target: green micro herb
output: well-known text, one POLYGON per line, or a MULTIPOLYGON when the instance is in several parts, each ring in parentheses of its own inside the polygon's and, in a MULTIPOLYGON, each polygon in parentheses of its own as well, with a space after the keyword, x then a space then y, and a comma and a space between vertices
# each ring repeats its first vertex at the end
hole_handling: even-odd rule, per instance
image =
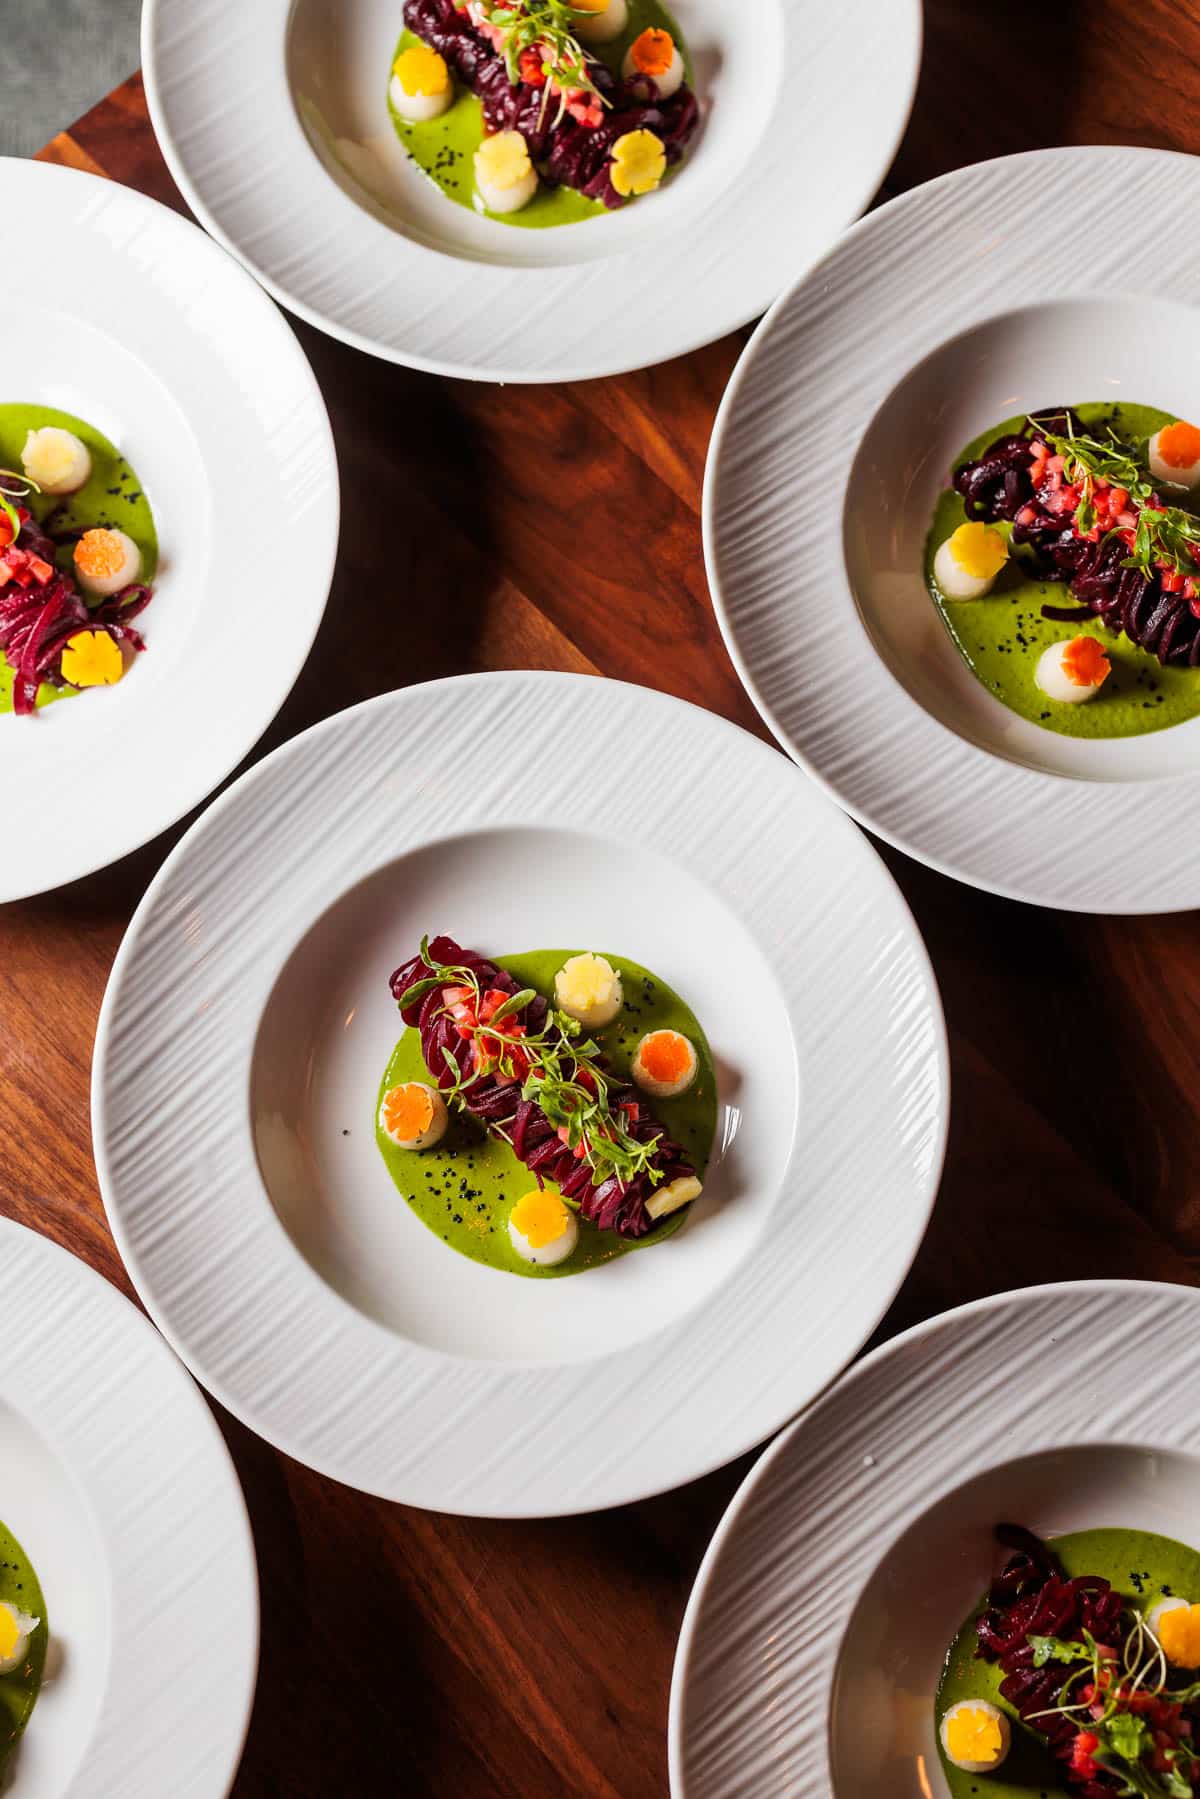
POLYGON ((1090 1647, 1083 1642, 1073 1642, 1049 1636, 1031 1634, 1027 1639, 1033 1650, 1033 1664, 1035 1668, 1042 1668, 1049 1662, 1060 1662, 1069 1663, 1080 1660, 1092 1660, 1094 1644, 1090 1647))
MULTIPOLYGON (((487 1022, 475 1024, 473 1034, 500 1075, 513 1081, 522 1075, 521 1098, 535 1101, 572 1151, 579 1149, 590 1170, 593 1187, 615 1177, 623 1187, 644 1174, 654 1186, 664 1177, 654 1163, 659 1135, 645 1142, 632 1135, 611 1096, 612 1077, 603 1066, 601 1047, 591 1038, 582 1039, 579 1022, 551 1007, 542 1031, 516 1037, 500 1028, 537 998, 535 990, 526 988, 508 997, 487 1022)), ((435 989, 457 986, 469 990, 477 1016, 482 993, 477 973, 466 965, 441 964, 431 957, 427 935, 420 943, 420 958, 431 973, 410 984, 397 1000, 402 1011, 435 989)), ((472 1064, 463 1072, 448 1049, 442 1050, 449 1082, 440 1089, 447 1102, 465 1106, 464 1092, 479 1076, 472 1064)), ((507 1138, 504 1120, 490 1126, 507 1138)))
POLYGON ((500 49, 511 82, 516 85, 522 80, 520 65, 522 54, 530 49, 542 52, 542 69, 548 81, 542 104, 543 117, 549 94, 550 81, 560 89, 558 119, 564 115, 567 91, 577 90, 592 94, 605 106, 610 102, 600 93, 591 74, 589 57, 572 29, 578 19, 586 14, 560 0, 514 0, 509 4, 498 4, 485 8, 486 23, 501 33, 500 49))

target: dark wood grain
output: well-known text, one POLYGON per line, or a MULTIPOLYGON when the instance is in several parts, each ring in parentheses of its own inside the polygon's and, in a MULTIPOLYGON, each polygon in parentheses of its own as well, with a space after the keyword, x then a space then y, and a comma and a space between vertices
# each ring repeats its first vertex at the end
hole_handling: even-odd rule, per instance
MULTIPOLYGON (((251 1510, 262 1568, 264 1635, 259 1697, 237 1792, 242 1798, 411 1795, 424 1799, 663 1799, 666 1784, 665 1721, 673 1648, 689 1585, 711 1531, 750 1459, 674 1495, 621 1511, 547 1524, 464 1521, 405 1510, 359 1496, 295 1465, 222 1416, 251 1510)), ((643 682, 700 702, 763 734, 720 643, 706 594, 698 529, 703 463, 713 416, 742 339, 628 378, 550 389, 458 385, 372 362, 300 326, 334 419, 346 502, 340 566, 325 624, 308 668, 256 755, 340 706, 431 675, 505 666, 571 668, 643 682)), ((931 1231, 880 1336, 975 1295, 1041 1280, 1115 1274, 1193 1282, 1200 1260, 1197 1069, 1200 1064, 1200 949, 1194 917, 1117 921, 1063 918, 972 892, 885 850, 925 935, 943 988, 952 1048, 954 1112, 946 1174, 931 1231)), ((916 112, 886 186, 892 192, 974 159, 1054 143, 1105 141, 1200 149, 1200 17, 1165 0, 962 7, 958 0, 928 0, 926 57, 916 112)), ((0 1072, 6 1147, 0 1209, 62 1242, 130 1293, 99 1205, 88 1130, 88 1066, 101 994, 124 924, 178 830, 98 877, 0 913, 0 1072)), ((179 207, 134 79, 46 148, 45 157, 111 176, 179 207)))

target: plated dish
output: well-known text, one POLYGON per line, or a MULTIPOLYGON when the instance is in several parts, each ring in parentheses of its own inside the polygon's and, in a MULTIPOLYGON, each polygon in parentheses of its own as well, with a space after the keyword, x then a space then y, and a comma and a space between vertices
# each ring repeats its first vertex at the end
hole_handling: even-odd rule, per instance
POLYGON ((157 537, 151 507, 138 474, 109 440, 82 420, 50 407, 0 402, 0 711, 27 715, 58 698, 117 683, 145 642, 134 622, 150 603, 157 557, 157 537))
POLYGON ((392 63, 387 99, 397 131, 410 156, 451 200, 509 223, 535 228, 555 227, 600 216, 656 191, 685 154, 700 124, 700 110, 689 80, 689 58, 678 27, 656 0, 597 0, 579 7, 560 0, 516 0, 501 7, 479 0, 405 0, 405 30, 392 63))
POLYGON ((270 0, 249 10, 229 0, 151 0, 143 11, 142 60, 156 137, 193 211, 278 299, 312 324, 371 354, 448 376, 549 383, 645 368, 710 342, 757 315, 870 199, 890 164, 910 110, 920 58, 921 10, 917 0, 853 0, 833 10, 816 0, 680 0, 677 19, 655 0, 572 6, 551 0, 456 8, 451 0, 358 0, 334 12, 321 0, 270 0), (194 52, 196 41, 233 42, 240 52, 220 70, 194 52), (540 88, 535 58, 522 53, 551 41, 551 73, 540 88), (800 195, 780 230, 781 196, 800 195), (482 137, 478 83, 493 129, 482 137))
POLYGON ((1000 1524, 994 1534, 1005 1556, 980 1608, 974 1608, 949 1648, 935 1703, 943 1770, 954 1799, 984 1791, 1006 1799, 1050 1788, 1094 1799, 1124 1793, 1159 1799, 1189 1799, 1200 1783, 1200 1605, 1187 1596, 1200 1590, 1200 1553, 1154 1532, 1109 1528, 1074 1532, 1045 1542, 1024 1527, 1000 1524))
POLYGON ((47 1239, 0 1219, 0 1297, 8 1337, 0 1383, 0 1462, 4 1470, 0 1557, 0 1788, 9 1799, 116 1799, 117 1795, 179 1794, 182 1799, 224 1799, 234 1783, 255 1690, 258 1644, 257 1577, 249 1524, 232 1464, 206 1402, 153 1328, 110 1284, 47 1239))
POLYGON ((1191 498, 1200 474, 1200 430, 1169 413, 1122 400, 1035 411, 986 431, 956 458, 950 486, 940 496, 926 547, 925 570, 930 592, 962 656, 977 678, 1017 714, 1051 731, 1083 736, 1128 737, 1186 722, 1200 713, 1200 522, 1191 498))
POLYGON ((988 1799, 1051 1799, 1054 1794, 1172 1793, 1166 1760, 1187 1761, 1195 1591, 1200 1562, 1194 1546, 1200 1431, 1173 1401, 1174 1383, 1191 1363, 1200 1299, 1194 1290, 1139 1282, 1089 1281, 1023 1290, 963 1306, 884 1343, 843 1376, 760 1460, 730 1507, 705 1558, 684 1620, 671 1694, 670 1753, 673 1799, 988 1799))
POLYGON ((909 854, 972 884, 1038 904, 1113 914, 1185 909, 1200 902, 1200 875, 1177 841, 1178 807, 1200 784, 1188 553, 1175 554, 1191 517, 1189 435, 1168 436, 1172 486, 1149 460, 1149 440, 1200 415, 1200 387, 1181 375, 1197 319, 1182 235, 1200 194, 1200 174, 1188 158, 1122 147, 1041 151, 957 170, 874 211, 777 305, 754 337, 725 395, 712 440, 704 495, 706 563, 720 627, 750 694, 781 743, 855 817, 909 854), (1082 218, 1112 190, 1155 194, 1162 210, 1140 209, 1125 262, 1086 254, 1082 218), (1087 548, 1071 543, 1075 513, 1056 512, 1093 482, 1096 497, 1126 494, 1111 523, 1085 513, 1087 548), (1035 189, 1067 223, 1050 246, 1036 246, 1024 228, 1035 189), (1060 416, 1056 439, 1075 437, 1074 451, 1027 431, 1029 418, 1072 406, 1085 429, 1060 416), (963 469, 1004 437, 1016 437, 999 481, 963 469), (952 601, 934 577, 937 554, 952 583, 995 583, 985 598, 952 601), (964 566, 947 572, 943 540, 967 524, 964 566), (971 518, 950 474, 983 483, 971 518), (1018 549, 996 570, 997 531, 1018 549), (1176 246, 1157 254, 1158 225, 1168 221, 1176 246), (953 271, 929 291, 932 265, 953 271))
POLYGON ((139 848, 203 799, 249 751, 289 692, 321 620, 333 568, 339 513, 337 469, 325 410, 306 360, 277 310, 237 265, 178 214, 116 183, 48 163, 0 158, 0 199, 9 218, 47 219, 89 278, 48 305, 34 285, 17 283, 6 299, 7 338, 16 348, 0 405, 0 634, 0 784, 5 794, 6 852, 0 859, 0 905, 75 881, 139 848))
POLYGON ((262 1435, 315 1468, 404 1503, 485 1515, 546 1515, 604 1507, 676 1485, 770 1432, 875 1324, 920 1238, 941 1167, 947 1102, 944 1041, 937 997, 918 936, 889 878, 860 835, 769 750, 711 715, 646 690, 564 674, 504 673, 414 686, 337 716, 285 746, 238 781, 185 836, 149 890, 117 958, 103 1008, 93 1072, 93 1127, 103 1199, 130 1273, 160 1326, 205 1383, 262 1435), (582 742, 660 745, 652 793, 630 781, 622 757, 595 758, 581 817, 577 768, 560 754, 563 718, 582 742), (742 799, 715 818, 708 797, 717 773, 742 799), (519 728, 521 754, 480 757, 519 728), (188 1098, 199 1078, 211 1097, 198 1120, 188 1098), (240 1271, 236 1293, 215 1272, 232 1255, 240 1271), (419 746, 437 742, 436 778, 419 746), (190 929, 174 924, 185 892, 190 929))
POLYGON ((717 1120, 716 1077, 710 1050, 694 1015, 662 979, 631 961, 584 951, 544 951, 490 960, 440 935, 394 972, 389 985, 407 1028, 388 1061, 377 1105, 377 1141, 392 1177, 424 1224, 469 1258, 509 1272, 534 1276, 580 1272, 673 1235, 700 1196, 717 1120))

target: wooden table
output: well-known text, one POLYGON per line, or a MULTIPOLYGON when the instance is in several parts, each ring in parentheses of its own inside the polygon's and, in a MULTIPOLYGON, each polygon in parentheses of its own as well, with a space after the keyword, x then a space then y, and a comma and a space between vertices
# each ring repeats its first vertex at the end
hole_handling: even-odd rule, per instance
MULTIPOLYGON (((623 1511, 543 1524, 463 1521, 385 1505, 308 1472, 221 1416, 252 1514, 262 1573, 264 1643, 257 1705, 237 1794, 355 1799, 394 1794, 450 1799, 660 1799, 666 1792, 665 1722, 674 1643, 690 1584, 710 1534, 751 1458, 675 1494, 623 1511)), ((343 478, 342 558, 324 626, 306 671, 257 755, 331 712, 393 687, 447 673, 518 665, 598 672, 668 689, 764 733, 725 656, 707 598, 700 543, 700 484, 711 420, 742 339, 632 377, 546 390, 459 385, 372 361, 298 326, 332 412, 343 478)), ((1200 1252, 1200 1097, 1200 946, 1191 916, 1130 921, 1059 917, 976 893, 885 850, 924 932, 943 988, 953 1057, 954 1113, 945 1183, 927 1241, 879 1336, 976 1295, 1045 1280, 1109 1274, 1191 1282, 1200 1252)), ((914 117, 886 186, 895 192, 964 162, 1047 144, 1102 141, 1200 150, 1200 20, 1169 0, 1096 0, 1086 9, 1014 0, 993 9, 929 0, 925 68, 914 117)), ((110 964, 128 918, 178 830, 98 877, 0 913, 0 1086, 6 1111, 0 1209, 63 1243, 131 1294, 101 1211, 88 1136, 88 1075, 95 1022, 110 964)), ((43 157, 111 176, 179 207, 135 78, 46 148, 43 157)))

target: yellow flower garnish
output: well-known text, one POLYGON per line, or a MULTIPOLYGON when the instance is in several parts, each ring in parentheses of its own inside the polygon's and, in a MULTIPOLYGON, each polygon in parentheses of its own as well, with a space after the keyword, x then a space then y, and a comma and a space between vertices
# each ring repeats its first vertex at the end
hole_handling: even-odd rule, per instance
POLYGON ((546 1189, 530 1191, 514 1204, 511 1215, 513 1225, 534 1249, 541 1248, 559 1239, 567 1228, 569 1215, 566 1205, 558 1195, 546 1189))
POLYGON ((11 1658, 17 1645, 20 1634, 15 1617, 6 1607, 0 1605, 0 1660, 6 1660, 11 1658))
POLYGON ((423 44, 406 49, 394 60, 393 71, 405 93, 411 96, 435 97, 444 93, 450 83, 449 70, 444 58, 436 51, 423 44))
POLYGON ((1200 1667, 1200 1605, 1192 1604, 1186 1610, 1181 1607, 1164 1612, 1158 1622, 1158 1637, 1165 1655, 1172 1665, 1189 1670, 1200 1667))
POLYGON ((948 1753, 957 1760, 984 1763, 995 1763, 1001 1759, 1003 1742, 999 1723, 992 1715, 981 1708, 961 1708, 946 1720, 945 1736, 948 1753))
POLYGON ((948 540, 953 559, 967 575, 975 579, 989 579, 997 574, 1008 558, 1008 546, 1002 533, 994 527, 978 522, 968 522, 959 526, 948 540))
POLYGON ((80 630, 69 638, 62 652, 61 667, 64 680, 74 687, 81 688, 114 684, 120 681, 124 672, 124 662, 120 648, 107 631, 80 630))
POLYGON ((525 141, 521 133, 515 130, 506 130, 484 138, 475 154, 475 166, 478 173, 488 184, 501 191, 514 188, 528 177, 532 166, 525 141))
POLYGON ((619 137, 613 146, 611 177, 613 187, 624 197, 649 193, 660 184, 666 169, 666 154, 662 140, 648 129, 640 128, 619 137))

